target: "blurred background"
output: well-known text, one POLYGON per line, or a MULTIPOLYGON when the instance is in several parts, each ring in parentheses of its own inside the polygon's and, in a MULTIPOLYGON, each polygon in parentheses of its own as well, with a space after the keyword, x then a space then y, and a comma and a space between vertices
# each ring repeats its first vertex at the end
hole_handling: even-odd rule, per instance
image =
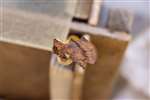
MULTIPOLYGON (((131 30, 132 39, 130 43, 129 42, 129 46, 127 49, 121 65, 120 68, 120 80, 118 80, 118 84, 116 86, 117 90, 115 92, 113 96, 113 100, 146 100, 150 99, 150 58, 149 60, 150 54, 150 9, 150 1, 148 0, 123 0, 125 1, 119 0, 112 0, 114 1, 108 0, 104 0, 104 5, 106 5, 102 8, 106 10, 111 7, 113 8, 126 9, 132 11, 134 18, 131 30)), ((104 11, 105 14, 108 11, 104 11)), ((103 18, 103 17, 104 16, 100 17, 103 18)))

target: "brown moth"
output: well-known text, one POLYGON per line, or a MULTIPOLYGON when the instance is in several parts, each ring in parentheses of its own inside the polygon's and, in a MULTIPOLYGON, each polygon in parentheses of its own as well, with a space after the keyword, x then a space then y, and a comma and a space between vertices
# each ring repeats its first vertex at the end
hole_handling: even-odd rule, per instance
POLYGON ((85 38, 83 37, 79 40, 73 40, 68 43, 65 43, 67 44, 61 42, 56 39, 54 39, 54 41, 53 52, 60 57, 61 60, 65 62, 67 59, 71 59, 72 61, 73 62, 79 65, 84 68, 87 64, 87 63, 92 64, 94 64, 95 63, 97 58, 97 54, 95 46, 89 41, 85 38))

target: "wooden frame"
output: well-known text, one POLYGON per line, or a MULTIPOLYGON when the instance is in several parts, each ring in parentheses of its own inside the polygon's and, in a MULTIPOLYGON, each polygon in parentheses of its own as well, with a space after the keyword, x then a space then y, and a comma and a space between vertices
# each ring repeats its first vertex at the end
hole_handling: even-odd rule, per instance
MULTIPOLYGON (((80 100, 107 99, 110 97, 112 88, 115 81, 116 76, 118 73, 119 65, 128 44, 131 38, 128 34, 120 33, 111 33, 106 29, 90 26, 97 24, 97 17, 91 17, 91 21, 89 21, 89 24, 85 24, 77 22, 72 22, 70 26, 70 32, 72 33, 87 34, 91 36, 91 40, 97 48, 98 52, 98 62, 94 65, 88 65, 84 73, 77 72, 73 73, 69 72, 65 70, 61 71, 59 74, 55 73, 56 70, 51 67, 54 65, 50 65, 51 50, 47 48, 41 49, 43 48, 37 48, 30 45, 21 43, 14 41, 5 41, 4 39, 0 41, 0 84, 0 94, 5 97, 9 99, 9 98, 18 99, 54 99, 51 96, 51 84, 56 78, 60 79, 61 73, 66 73, 69 77, 64 77, 64 80, 68 79, 72 81, 69 86, 70 86, 70 96, 66 99, 80 100), (52 73, 54 76, 52 79, 52 73), (58 75, 57 77, 54 75, 58 75)), ((100 13, 97 12, 100 10, 96 10, 96 16, 100 13)), ((42 24, 47 28, 48 26, 46 24, 42 24)), ((46 18, 44 22, 47 22, 46 18)))

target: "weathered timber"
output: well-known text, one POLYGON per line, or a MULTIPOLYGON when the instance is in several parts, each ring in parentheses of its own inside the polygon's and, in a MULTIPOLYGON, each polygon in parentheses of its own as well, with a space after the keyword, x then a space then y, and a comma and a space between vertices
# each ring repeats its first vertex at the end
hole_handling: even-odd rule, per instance
MULTIPOLYGON (((112 34, 108 31, 104 29, 92 27, 88 26, 90 25, 76 23, 72 23, 72 30, 75 31, 79 31, 82 33, 90 34, 92 42, 94 43, 97 48, 98 54, 98 60, 95 65, 88 65, 85 71, 82 87, 82 89, 80 89, 81 93, 80 97, 76 97, 76 98, 80 98, 82 100, 99 100, 97 99, 107 100, 110 96, 112 89, 116 76, 118 73, 119 66, 122 58, 127 46, 130 39, 130 36, 126 34, 119 33, 115 34, 116 33, 112 34)), ((78 77, 82 77, 84 76, 80 76, 78 77)))

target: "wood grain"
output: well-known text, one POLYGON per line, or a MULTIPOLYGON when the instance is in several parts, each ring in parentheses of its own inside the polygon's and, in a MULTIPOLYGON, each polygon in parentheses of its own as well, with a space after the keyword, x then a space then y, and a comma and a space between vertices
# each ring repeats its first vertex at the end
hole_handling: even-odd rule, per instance
POLYGON ((107 100, 110 96, 112 89, 113 82, 115 81, 115 78, 118 72, 120 62, 128 43, 128 41, 123 41, 110 38, 98 35, 96 36, 93 35, 91 39, 96 46, 98 50, 98 60, 96 64, 94 65, 88 65, 85 74, 83 84, 82 100, 99 100, 97 99, 103 100, 107 100))
POLYGON ((86 19, 86 21, 89 17, 91 10, 92 0, 77 0, 77 4, 75 12, 75 17, 81 19, 86 19))
MULTIPOLYGON (((112 34, 108 31, 105 29, 98 28, 89 26, 90 25, 76 23, 72 23, 72 30, 75 31, 75 30, 80 32, 83 33, 89 34, 91 37, 92 42, 94 43, 97 48, 98 52, 98 59, 95 65, 88 65, 85 71, 82 87, 83 87, 81 91, 81 95, 77 95, 81 97, 77 97, 75 98, 80 98, 80 100, 108 100, 108 99, 110 96, 115 79, 117 75, 120 63, 129 41, 131 39, 129 35, 120 33, 115 34, 117 33, 112 34)), ((79 76, 82 77, 84 76, 79 76)))
POLYGON ((9 43, 1 42, 0 43, 0 95, 4 97, 12 99, 27 100, 32 100, 30 99, 39 100, 48 100, 49 98, 49 66, 50 52, 22 46, 17 45, 9 43))
POLYGON ((101 9, 102 1, 104 0, 93 0, 92 3, 90 15, 88 22, 90 25, 96 26, 98 24, 100 17, 99 19, 101 9))

